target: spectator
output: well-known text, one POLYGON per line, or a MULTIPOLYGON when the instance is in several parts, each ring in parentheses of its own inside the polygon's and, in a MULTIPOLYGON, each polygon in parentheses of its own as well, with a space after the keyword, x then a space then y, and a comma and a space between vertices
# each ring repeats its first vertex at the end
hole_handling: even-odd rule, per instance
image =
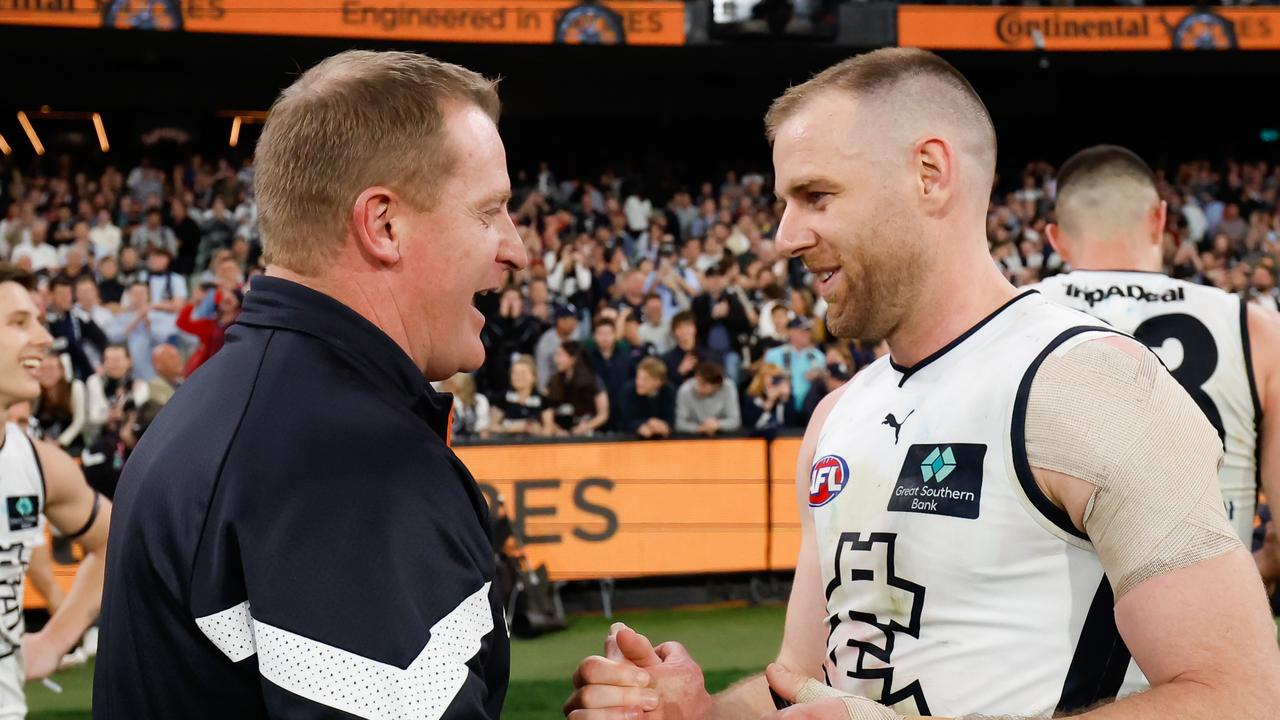
POLYGON ((521 355, 514 360, 510 369, 509 388, 498 402, 491 404, 491 415, 490 432, 497 435, 512 436, 543 435, 542 415, 545 404, 542 396, 538 394, 536 386, 536 368, 533 358, 528 355, 521 355))
POLYGON ((57 249, 47 243, 48 222, 42 220, 36 220, 31 226, 28 240, 17 245, 13 251, 12 258, 14 263, 19 263, 24 259, 29 260, 31 271, 36 273, 56 271, 59 267, 59 257, 57 249))
POLYGON ((554 325, 543 333, 536 346, 535 353, 539 386, 545 392, 552 377, 556 373, 555 352, 564 343, 574 339, 577 332, 578 324, 577 309, 571 305, 557 306, 554 312, 554 325))
POLYGON ((97 439, 94 445, 82 455, 83 471, 90 486, 109 499, 113 499, 122 469, 142 436, 162 408, 162 404, 154 400, 149 400, 138 407, 127 410, 116 434, 105 434, 97 439))
POLYGON ((58 276, 51 283, 51 305, 48 317, 49 332, 54 338, 52 350, 55 354, 65 354, 69 357, 74 377, 84 381, 95 372, 96 366, 90 357, 90 352, 99 358, 109 342, 105 333, 86 313, 75 310, 72 284, 67 278, 58 276))
POLYGON ((702 362, 698 367, 695 376, 681 385, 676 396, 676 431, 683 433, 698 433, 709 437, 720 433, 733 432, 741 429, 741 416, 737 392, 732 383, 726 382, 724 373, 720 366, 713 362, 702 362))
POLYGON ((704 362, 711 360, 711 354, 697 343, 698 334, 696 321, 692 312, 686 311, 672 317, 672 332, 676 346, 661 356, 668 370, 668 375, 678 388, 691 378, 699 365, 704 362))
POLYGON ((1249 293, 1250 301, 1274 311, 1278 309, 1275 275, 1272 269, 1263 264, 1259 264, 1252 272, 1251 281, 1251 287, 1249 293))
POLYGON ((134 232, 131 238, 131 244, 138 249, 144 256, 148 256, 156 250, 165 250, 171 258, 177 254, 178 240, 172 229, 162 224, 162 214, 159 208, 147 210, 145 224, 134 232))
POLYGON ((148 387, 145 381, 135 378, 132 371, 132 363, 127 346, 113 343, 106 348, 102 367, 86 381, 87 414, 86 423, 86 443, 92 445, 103 433, 117 434, 127 411, 140 406, 148 400, 148 387))
POLYGON ((195 263, 196 270, 205 267, 216 248, 230 248, 236 231, 236 225, 223 197, 218 196, 213 198, 210 209, 193 218, 200 227, 202 236, 195 263))
POLYGON ((744 427, 754 433, 773 431, 782 428, 792 428, 803 427, 799 412, 791 401, 792 395, 791 383, 787 373, 779 366, 764 361, 759 366, 747 389, 743 402, 742 422, 744 427))
MULTIPOLYGON (((94 324, 104 335, 109 342, 108 334, 115 322, 115 316, 112 312, 102 305, 99 292, 98 286, 92 275, 77 278, 74 286, 75 304, 73 311, 78 317, 86 319, 94 324)), ((85 344, 84 348, 91 365, 96 368, 101 364, 101 349, 93 344, 85 344)), ((105 349, 105 342, 101 347, 105 349)))
POLYGON ((704 284, 705 293, 695 298, 692 304, 692 310, 696 318, 699 346, 706 348, 713 360, 725 367, 725 373, 732 379, 737 377, 741 362, 742 337, 751 332, 752 327, 745 307, 737 294, 726 292, 728 282, 719 267, 712 267, 706 272, 704 284))
POLYGON ((243 297, 239 289, 219 289, 215 284, 200 288, 193 302, 183 306, 176 320, 176 327, 199 339, 199 346, 189 359, 184 372, 184 376, 189 376, 221 349, 225 341, 226 330, 233 324, 239 315, 243 297))
POLYGON ((172 254, 167 248, 153 248, 146 256, 146 280, 148 285, 152 309, 163 312, 175 314, 181 310, 188 298, 187 284, 183 277, 171 271, 172 254))
POLYGON ((86 264, 87 254, 81 245, 73 244, 64 247, 60 257, 60 270, 58 276, 68 279, 73 285, 82 278, 93 279, 94 275, 92 268, 86 264))
POLYGON ((28 240, 30 233, 28 222, 22 217, 22 205, 16 201, 9 204, 5 218, 0 221, 0 257, 9 257, 13 248, 28 240))
POLYGON ((581 345, 575 341, 567 341, 555 349, 554 360, 557 370, 548 384, 546 396, 547 406, 543 411, 544 428, 547 434, 555 436, 588 436, 593 434, 608 422, 610 411, 608 394, 585 360, 581 345))
POLYGON ((182 358, 177 348, 171 344, 163 343, 152 349, 151 360, 155 375, 148 383, 148 394, 150 400, 162 405, 168 402, 176 392, 184 379, 182 358))
POLYGON ((89 231, 89 237, 94 253, 95 259, 100 260, 107 257, 113 257, 119 252, 122 241, 121 229, 112 223, 110 211, 103 209, 98 211, 95 224, 89 231))
POLYGON ((108 256, 101 259, 98 268, 98 282, 97 287, 101 301, 113 312, 117 312, 125 294, 125 286, 119 278, 119 262, 115 256, 108 256))
POLYGON ((440 391, 453 394, 452 433, 454 437, 474 437, 485 438, 489 437, 490 416, 490 403, 484 395, 476 392, 475 379, 468 373, 459 372, 440 384, 440 391))
POLYGON ((638 270, 631 270, 624 274, 619 286, 621 295, 615 304, 619 309, 627 308, 638 317, 643 311, 646 300, 645 292, 646 280, 646 274, 638 270))
POLYGON ((636 369, 634 381, 627 382, 620 394, 621 431, 647 439, 667 437, 671 434, 675 416, 675 394, 671 386, 666 382, 667 372, 665 364, 657 358, 650 357, 641 361, 636 369))
POLYGON ((823 353, 812 345, 812 324, 807 318, 798 317, 787 324, 787 344, 772 349, 765 353, 764 361, 779 367, 788 373, 791 387, 792 404, 797 411, 803 408, 806 397, 813 382, 819 378, 825 364, 823 353))
POLYGON ((161 314, 151 309, 149 290, 145 283, 137 282, 128 288, 126 300, 118 314, 110 338, 113 343, 124 343, 128 348, 131 356, 139 359, 134 374, 141 379, 148 380, 155 375, 150 363, 151 353, 156 346, 169 340, 167 336, 156 330, 157 326, 163 327, 163 318, 161 314))
MULTIPOLYGON (((621 393, 634 374, 634 366, 627 348, 619 348, 616 322, 602 315, 593 322, 593 342, 587 351, 587 358, 593 371, 605 388, 609 397, 610 407, 615 408, 620 407, 621 393)), ((615 418, 605 429, 619 429, 619 417, 615 418)))
POLYGON ((83 434, 86 418, 86 384, 79 379, 69 378, 63 363, 57 355, 47 354, 42 360, 38 373, 38 380, 41 388, 40 395, 32 407, 32 417, 38 425, 41 437, 48 441, 56 443, 74 457, 78 457, 83 446, 83 434))
POLYGON ((202 235, 199 226, 190 215, 187 205, 178 199, 174 199, 170 205, 170 213, 169 224, 177 243, 176 255, 173 265, 173 270, 180 275, 189 276, 195 272, 196 258, 198 253, 202 235))
POLYGON ((835 344, 828 348, 825 355, 826 368, 811 386, 800 414, 800 419, 805 425, 812 416, 821 400, 850 379, 855 372, 855 360, 850 348, 843 344, 835 344))
POLYGON ((548 288, 562 301, 573 304, 582 304, 592 286, 592 274, 583 252, 574 244, 565 244, 557 254, 547 253, 550 258, 546 263, 548 288))
POLYGON ((639 327, 639 336, 642 341, 653 346, 654 350, 660 354, 670 351, 674 346, 674 342, 669 321, 665 317, 664 306, 661 297, 654 292, 645 297, 642 314, 643 320, 639 327))
POLYGON ((126 245, 121 248, 119 255, 119 266, 117 278, 122 285, 126 287, 136 282, 146 280, 147 270, 141 263, 141 257, 137 249, 130 245, 126 245))

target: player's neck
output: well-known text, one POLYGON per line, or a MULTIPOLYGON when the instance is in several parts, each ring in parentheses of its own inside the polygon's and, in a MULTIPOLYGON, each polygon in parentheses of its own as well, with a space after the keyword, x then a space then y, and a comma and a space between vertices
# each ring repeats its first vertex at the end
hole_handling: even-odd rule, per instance
POLYGON ((894 363, 910 368, 970 330, 1018 295, 1019 291, 1008 282, 989 258, 968 258, 937 270, 921 290, 907 315, 887 339, 894 363))
POLYGON ((403 319, 399 316, 397 304, 388 295, 385 286, 366 274, 353 270, 354 263, 340 263, 336 266, 348 268, 348 273, 329 273, 323 276, 304 275, 278 265, 268 265, 266 275, 291 281, 331 297, 362 317, 381 330, 394 342, 425 372, 424 365, 412 353, 403 319))
POLYGON ((1104 252, 1084 253, 1077 258, 1072 259, 1071 266, 1073 270, 1090 271, 1118 271, 1163 272, 1163 264, 1158 258, 1142 258, 1136 254, 1127 252, 1104 252))

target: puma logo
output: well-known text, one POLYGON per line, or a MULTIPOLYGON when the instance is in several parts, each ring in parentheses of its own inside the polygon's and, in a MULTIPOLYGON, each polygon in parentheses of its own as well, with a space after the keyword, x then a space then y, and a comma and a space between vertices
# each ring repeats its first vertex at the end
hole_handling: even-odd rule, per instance
POLYGON ((914 413, 914 409, 899 422, 892 413, 887 414, 882 424, 892 427, 895 433, 895 445, 898 444, 899 435, 902 427, 909 418, 914 413))

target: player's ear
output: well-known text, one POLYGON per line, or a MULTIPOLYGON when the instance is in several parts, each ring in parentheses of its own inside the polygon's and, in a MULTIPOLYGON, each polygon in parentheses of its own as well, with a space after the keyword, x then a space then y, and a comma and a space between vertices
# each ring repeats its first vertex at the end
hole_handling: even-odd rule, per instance
POLYGON ((1164 230, 1166 226, 1168 209, 1166 201, 1160 200, 1153 206, 1149 212, 1148 223, 1152 245, 1163 245, 1164 235, 1164 230))
POLYGON ((374 186, 365 189, 356 199, 352 212, 352 227, 358 246, 362 252, 387 265, 392 265, 400 260, 399 234, 396 230, 397 221, 404 206, 396 192, 386 187, 374 186))
POLYGON ((1065 263, 1070 264, 1071 260, 1069 249, 1063 238, 1060 227, 1054 223, 1048 223, 1045 228, 1045 235, 1054 251, 1059 255, 1065 263))
POLYGON ((946 140, 936 137, 930 137, 918 141, 915 148, 914 157, 917 181, 921 199, 927 212, 931 215, 940 213, 954 195, 956 188, 956 159, 954 149, 946 140))

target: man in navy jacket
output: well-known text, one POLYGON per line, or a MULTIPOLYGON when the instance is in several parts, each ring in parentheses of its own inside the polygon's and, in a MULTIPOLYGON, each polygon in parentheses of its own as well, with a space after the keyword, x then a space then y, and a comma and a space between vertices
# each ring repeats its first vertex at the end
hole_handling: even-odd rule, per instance
POLYGON ((494 557, 485 503, 473 478, 447 445, 451 400, 427 384, 483 363, 482 316, 471 306, 474 293, 496 289, 505 271, 526 265, 525 252, 505 208, 510 194, 494 84, 469 70, 410 53, 353 51, 334 56, 306 73, 277 99, 258 145, 256 187, 268 272, 253 284, 223 349, 193 376, 159 416, 133 454, 117 489, 116 537, 109 560, 95 688, 95 720, 401 717, 498 720, 505 695, 510 653, 501 602, 493 594, 494 557))

